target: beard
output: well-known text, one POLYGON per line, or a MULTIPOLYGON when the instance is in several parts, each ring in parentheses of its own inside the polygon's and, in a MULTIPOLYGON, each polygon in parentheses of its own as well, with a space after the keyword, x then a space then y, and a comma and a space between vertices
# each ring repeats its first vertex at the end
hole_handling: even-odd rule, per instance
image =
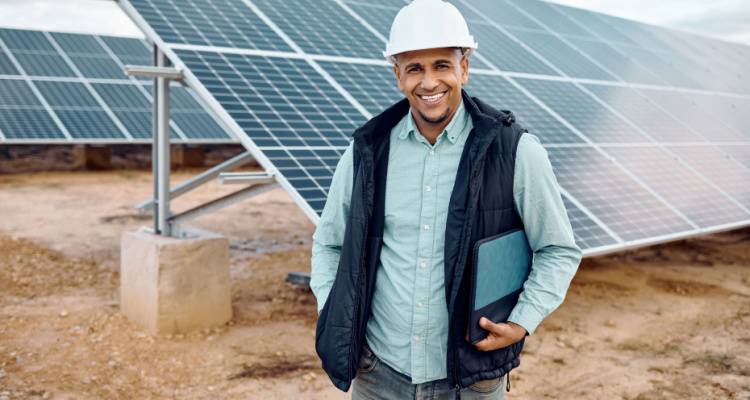
POLYGON ((417 111, 423 121, 433 124, 439 124, 443 122, 450 116, 451 112, 451 110, 449 106, 444 113, 438 117, 432 118, 429 117, 417 109, 417 111))

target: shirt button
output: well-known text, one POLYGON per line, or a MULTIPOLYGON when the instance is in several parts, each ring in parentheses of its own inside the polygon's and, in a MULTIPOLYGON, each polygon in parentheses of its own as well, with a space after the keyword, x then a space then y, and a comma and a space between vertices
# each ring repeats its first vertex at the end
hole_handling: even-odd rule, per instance
POLYGON ((417 336, 414 337, 415 342, 420 342, 421 338, 421 337, 417 335, 417 336))
POLYGON ((427 264, 425 261, 422 261, 420 264, 421 268, 426 268, 427 264))
POLYGON ((434 155, 434 150, 430 150, 429 153, 429 155, 434 155))
POLYGON ((425 189, 427 192, 431 192, 432 190, 431 186, 427 185, 425 188, 425 189))
POLYGON ((424 230, 428 230, 430 229, 430 225, 429 224, 425 224, 423 227, 424 230))
POLYGON ((417 307, 420 308, 424 307, 423 306, 423 304, 424 303, 421 302, 417 303, 417 307))

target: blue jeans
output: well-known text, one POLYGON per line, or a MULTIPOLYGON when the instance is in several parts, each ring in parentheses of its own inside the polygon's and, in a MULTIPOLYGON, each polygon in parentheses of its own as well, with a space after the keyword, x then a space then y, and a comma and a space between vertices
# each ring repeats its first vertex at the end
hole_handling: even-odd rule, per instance
MULTIPOLYGON (((359 362, 357 376, 353 383, 352 400, 393 400, 404 399, 427 400, 452 400, 456 398, 455 388, 449 384, 447 379, 436 380, 420 384, 411 384, 411 378, 396 371, 384 363, 365 345, 359 362)), ((504 396, 503 391, 504 376, 491 380, 481 381, 460 390, 460 398, 464 400, 502 400, 504 396)))

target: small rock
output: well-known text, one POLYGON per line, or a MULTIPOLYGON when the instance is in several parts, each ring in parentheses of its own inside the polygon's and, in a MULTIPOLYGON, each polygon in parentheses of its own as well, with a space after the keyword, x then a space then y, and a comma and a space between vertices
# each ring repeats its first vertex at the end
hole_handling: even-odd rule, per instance
POLYGON ((179 340, 184 339, 184 334, 179 334, 175 335, 175 338, 179 340))
POLYGON ((610 319, 605 322, 605 325, 608 327, 616 327, 616 323, 615 321, 610 319))
POLYGON ((69 315, 67 314, 69 314, 67 310, 62 310, 59 315, 61 317, 65 317, 69 315))
POLYGON ((206 341, 213 341, 215 338, 216 337, 212 335, 207 337, 206 336, 206 341))
POLYGON ((0 379, 4 378, 6 375, 5 371, 2 369, 0 369, 0 379))

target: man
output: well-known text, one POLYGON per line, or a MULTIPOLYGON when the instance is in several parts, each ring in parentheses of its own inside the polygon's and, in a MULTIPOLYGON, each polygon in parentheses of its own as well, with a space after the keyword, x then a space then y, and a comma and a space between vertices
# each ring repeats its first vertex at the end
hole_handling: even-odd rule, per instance
POLYGON ((532 334, 542 319, 560 305, 581 259, 547 155, 537 138, 519 128, 510 112, 497 111, 478 99, 471 98, 461 89, 468 81, 469 58, 476 45, 459 10, 443 0, 415 0, 400 11, 394 20, 385 54, 392 63, 399 90, 407 97, 357 129, 335 172, 327 202, 313 238, 311 287, 318 301, 319 319, 315 346, 326 371, 336 386, 347 391, 353 381, 353 399, 459 398, 472 399, 503 399, 502 378, 518 365, 525 336, 532 334), (523 227, 534 255, 531 273, 507 322, 480 319, 480 325, 489 335, 474 346, 467 339, 471 248, 480 239, 523 227))

